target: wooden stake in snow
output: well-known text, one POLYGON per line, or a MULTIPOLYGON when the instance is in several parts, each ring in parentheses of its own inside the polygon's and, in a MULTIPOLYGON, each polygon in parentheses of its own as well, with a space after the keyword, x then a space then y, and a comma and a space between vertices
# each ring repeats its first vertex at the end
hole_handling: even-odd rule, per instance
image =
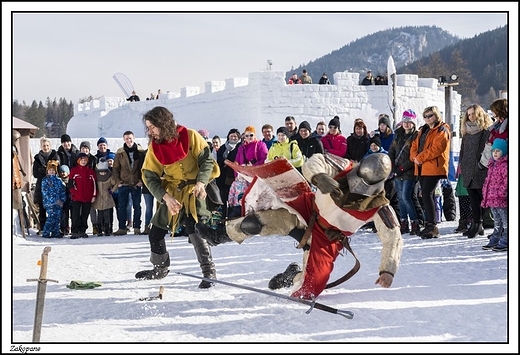
POLYGON ((51 251, 51 247, 45 247, 42 254, 41 259, 39 263, 41 267, 40 270, 40 275, 39 279, 27 279, 27 282, 34 281, 38 282, 36 302, 35 316, 32 341, 36 343, 36 342, 40 342, 41 329, 43 316, 44 305, 47 281, 58 282, 57 280, 48 279, 46 278, 47 274, 48 256, 49 252, 51 251))

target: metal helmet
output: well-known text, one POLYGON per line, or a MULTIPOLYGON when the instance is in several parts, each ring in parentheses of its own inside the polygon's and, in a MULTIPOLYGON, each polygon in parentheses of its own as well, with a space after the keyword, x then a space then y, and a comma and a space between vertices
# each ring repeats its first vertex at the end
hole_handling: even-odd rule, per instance
POLYGON ((387 154, 381 153, 373 153, 362 159, 359 164, 352 169, 352 171, 347 174, 347 178, 350 192, 366 196, 372 196, 384 190, 384 182, 389 176, 392 170, 392 164, 390 159, 387 154))
POLYGON ((12 138, 13 142, 15 142, 21 137, 20 133, 16 130, 12 130, 12 138))

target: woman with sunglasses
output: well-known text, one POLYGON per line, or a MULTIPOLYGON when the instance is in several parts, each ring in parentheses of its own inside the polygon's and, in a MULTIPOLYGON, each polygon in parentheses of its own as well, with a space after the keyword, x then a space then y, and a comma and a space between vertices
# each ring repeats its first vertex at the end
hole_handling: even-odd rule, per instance
POLYGON ((338 116, 334 116, 334 117, 329 123, 329 131, 326 135, 322 137, 321 141, 323 145, 324 151, 341 157, 345 156, 347 149, 347 140, 345 136, 341 134, 340 125, 340 120, 338 116))
POLYGON ((415 164, 414 173, 418 178, 422 192, 422 196, 426 218, 425 228, 418 232, 422 239, 438 238, 439 234, 435 211, 435 198, 434 194, 436 185, 440 179, 446 179, 448 174, 451 131, 449 125, 442 121, 441 115, 437 106, 432 106, 424 109, 423 114, 425 124, 419 128, 417 136, 412 142, 410 149, 410 160, 415 164))
POLYGON ((268 150, 266 144, 262 141, 257 139, 255 127, 251 126, 246 126, 243 136, 244 138, 242 143, 238 149, 236 157, 235 162, 240 165, 246 165, 251 166, 260 165, 264 164, 268 154, 268 150))

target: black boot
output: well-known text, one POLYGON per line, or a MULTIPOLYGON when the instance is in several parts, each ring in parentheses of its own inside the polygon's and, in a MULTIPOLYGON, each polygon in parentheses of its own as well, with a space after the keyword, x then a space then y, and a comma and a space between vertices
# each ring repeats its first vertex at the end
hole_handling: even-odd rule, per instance
POLYGON ((274 290, 279 289, 283 287, 289 287, 293 285, 293 279, 301 270, 300 266, 296 263, 291 263, 286 269, 283 273, 280 273, 276 275, 270 280, 268 285, 269 289, 274 290))
POLYGON ((467 221, 463 219, 459 219, 459 223, 457 228, 454 231, 454 232, 459 233, 466 233, 468 229, 468 225, 467 221))
POLYGON ((151 252, 150 260, 155 267, 151 270, 146 270, 140 271, 135 274, 135 278, 140 280, 144 280, 161 279, 167 276, 169 272, 170 260, 169 253, 159 254, 151 252))
POLYGON ((199 221, 195 226, 198 235, 205 240, 206 240, 209 245, 214 246, 224 243, 230 242, 232 241, 227 234, 225 225, 218 225, 217 229, 213 229, 208 225, 199 221))
POLYGON ((104 235, 106 236, 110 236, 112 234, 111 225, 108 223, 104 223, 106 224, 103 224, 104 235))
POLYGON ((483 235, 484 234, 484 230, 482 226, 482 223, 477 223, 473 222, 469 228, 465 235, 469 238, 475 238, 477 234, 483 235))
MULTIPOLYGON (((216 279, 216 273, 215 266, 212 260, 211 250, 208 242, 204 239, 197 233, 189 234, 189 242, 193 245, 200 267, 202 271, 203 277, 210 279, 216 279)), ((198 287, 202 289, 206 289, 211 287, 215 284, 207 280, 202 280, 198 287)))

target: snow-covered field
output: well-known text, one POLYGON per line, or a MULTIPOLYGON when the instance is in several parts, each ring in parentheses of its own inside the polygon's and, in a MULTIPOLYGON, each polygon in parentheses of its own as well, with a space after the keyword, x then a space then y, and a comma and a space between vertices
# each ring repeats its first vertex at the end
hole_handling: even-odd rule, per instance
MULTIPOLYGON (((309 307, 303 304, 222 284, 206 290, 197 289, 200 280, 175 273, 178 272, 201 276, 193 248, 186 237, 168 238, 167 246, 171 257, 170 274, 163 280, 135 281, 135 271, 150 267, 148 237, 130 234, 125 236, 93 237, 86 239, 44 239, 33 232, 27 239, 12 236, 12 302, 3 301, 3 343, 31 345, 33 329, 37 283, 26 280, 40 277, 38 264, 45 246, 49 246, 47 278, 59 281, 48 282, 41 335, 41 352, 53 351, 66 352, 103 351, 150 352, 157 347, 177 352, 217 351, 236 352, 283 351, 348 352, 380 349, 382 343, 385 352, 406 350, 408 345, 417 352, 445 351, 447 347, 453 352, 507 352, 518 345, 517 317, 517 257, 508 259, 508 253, 481 250, 487 239, 484 235, 471 239, 453 233, 457 222, 440 223, 440 239, 425 240, 405 234, 401 265, 391 288, 383 289, 376 285, 381 245, 376 234, 362 230, 352 237, 351 245, 361 262, 361 269, 352 279, 321 294, 317 302, 354 313, 353 320, 316 309, 307 314, 309 307), (102 282, 102 287, 76 291, 65 286, 73 280, 102 282), (161 284, 165 287, 164 299, 145 302, 138 298, 157 295, 161 284), (227 343, 259 343, 254 348, 227 343), (338 345, 338 343, 359 343, 364 345, 338 345), (216 343, 227 344, 224 348, 211 343, 216 343), (393 343, 400 344, 394 351, 393 343)), ((282 236, 258 237, 247 239, 243 244, 228 243, 212 248, 218 279, 265 290, 271 277, 284 270, 290 262, 301 262, 301 252, 291 238, 282 236)), ((339 278, 353 266, 353 257, 346 254, 338 258, 331 279, 339 278)), ((290 289, 280 289, 277 293, 289 296, 290 289)), ((10 276, 4 271, 4 284, 10 276)))

